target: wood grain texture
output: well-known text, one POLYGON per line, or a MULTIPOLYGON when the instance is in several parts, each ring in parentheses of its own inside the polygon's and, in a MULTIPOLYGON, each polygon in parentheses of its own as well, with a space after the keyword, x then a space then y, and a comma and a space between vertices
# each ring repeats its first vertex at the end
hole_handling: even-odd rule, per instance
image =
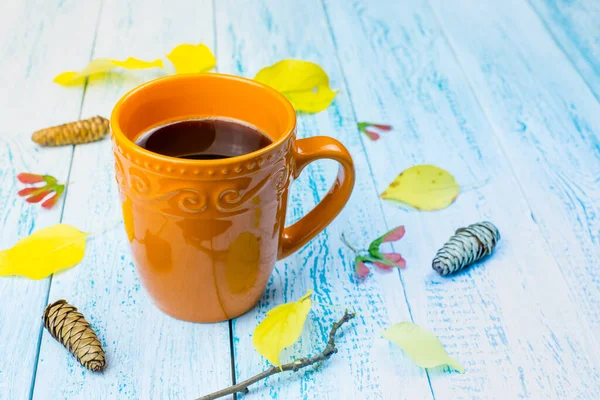
MULTIPOLYGON (((411 320, 398 274, 374 274, 364 281, 355 276, 352 253, 343 246, 339 238, 342 231, 358 246, 364 246, 385 231, 386 227, 357 129, 353 113, 321 4, 317 0, 307 2, 253 1, 230 1, 217 1, 216 17, 217 29, 217 58, 220 71, 252 77, 263 67, 285 58, 297 58, 318 62, 331 77, 333 87, 340 90, 334 103, 325 111, 315 115, 299 114, 298 133, 300 137, 328 135, 338 138, 347 146, 355 161, 358 181, 350 201, 340 216, 320 235, 297 253, 277 265, 267 290, 256 308, 233 322, 236 381, 245 379, 265 369, 269 363, 253 349, 250 335, 269 309, 282 303, 297 300, 310 288, 315 292, 314 300, 321 303, 354 308, 359 314, 355 321, 344 326, 336 343, 340 351, 319 368, 274 376, 252 387, 244 399, 362 399, 424 399, 432 397, 426 374, 380 336, 382 331, 393 322, 411 320)), ((325 193, 337 172, 337 165, 326 161, 312 164, 292 186, 288 212, 290 222, 298 219, 314 206, 325 193)), ((315 304, 299 342, 282 353, 282 361, 320 351, 333 322, 342 315, 343 310, 315 304)))
MULTIPOLYGON (((77 1, 6 0, 2 2, 0 17, 0 86, 2 93, 0 97, 0 161, 0 248, 4 249, 13 245, 19 240, 42 228, 59 222, 61 217, 61 205, 50 211, 42 210, 39 205, 30 205, 16 195, 22 185, 14 178, 19 172, 50 173, 63 181, 67 179, 73 148, 43 149, 31 142, 31 134, 35 130, 67 121, 76 120, 79 114, 83 89, 79 88, 72 90, 65 90, 52 82, 52 77, 67 65, 82 64, 88 61, 95 28, 99 1, 92 0, 84 3, 77 1)), ((0 399, 20 400, 29 398, 35 369, 42 326, 41 317, 46 301, 50 279, 32 281, 24 278, 0 277, 0 381, 0 399)))
POLYGON ((584 79, 596 98, 600 102, 600 2, 591 0, 585 1, 555 0, 529 0, 530 5, 534 8, 546 27, 552 34, 559 47, 563 50, 584 79))
MULTIPOLYGON (((141 285, 133 265, 125 233, 121 221, 121 209, 113 169, 113 159, 110 140, 77 146, 75 150, 71 179, 74 183, 68 192, 63 221, 89 232, 98 232, 89 241, 85 259, 77 267, 53 278, 49 301, 64 298, 81 309, 97 332, 107 353, 107 369, 101 374, 86 371, 45 331, 42 341, 34 397, 40 399, 91 399, 127 398, 132 399, 192 399, 205 392, 216 390, 231 383, 231 361, 228 323, 210 324, 194 324, 176 320, 160 312, 153 304, 141 285)), ((214 47, 211 2, 193 0, 174 3, 164 0, 140 0, 124 2, 120 0, 104 0, 93 56, 122 59, 131 56, 152 60, 163 56, 179 43, 205 43, 210 47, 214 47)), ((109 116, 115 102, 130 89, 150 79, 173 71, 170 65, 167 71, 156 70, 113 73, 105 80, 92 79, 88 85, 82 111, 83 116, 101 115, 109 116)))
POLYGON ((549 251, 560 267, 560 271, 570 288, 570 294, 583 318, 593 330, 600 328, 600 271, 597 267, 600 262, 600 192, 598 184, 600 173, 600 141, 597 133, 600 129, 600 107, 583 80, 556 45, 530 8, 518 1, 510 1, 497 8, 464 0, 451 9, 441 2, 434 2, 436 11, 484 112, 490 121, 501 147, 511 163, 532 210, 531 218, 535 221, 547 242, 549 251), (456 24, 460 20, 474 20, 467 26, 456 24))
MULTIPOLYGON (((600 271, 600 189, 600 144, 598 6, 594 1, 518 0, 487 2, 472 0, 442 1, 309 0, 304 2, 211 0, 94 0, 78 1, 4 0, 0 9, 0 117, 0 227, 0 248, 6 248, 38 229, 61 221, 93 233, 84 261, 75 268, 42 281, 0 277, 0 399, 92 398, 191 399, 231 384, 230 340, 234 353, 234 377, 238 381, 262 371, 268 364, 252 347, 251 334, 268 310, 313 290, 315 303, 300 341, 282 354, 282 361, 319 352, 331 327, 344 311, 324 304, 354 308, 360 316, 343 328, 336 342, 340 352, 319 367, 272 377, 254 386, 244 399, 383 399, 600 398, 600 271), (108 117, 116 100, 130 88, 174 69, 110 73, 105 81, 94 79, 85 87, 63 88, 51 82, 56 73, 84 67, 91 57, 156 59, 181 42, 203 42, 216 51, 219 71, 251 77, 261 68, 287 57, 315 61, 325 68, 339 92, 333 105, 321 114, 299 116, 298 136, 330 135, 341 140, 351 152, 357 166, 357 186, 348 206, 329 228, 292 257, 278 263, 266 292, 254 310, 232 322, 233 338, 227 323, 202 325, 176 321, 156 310, 139 282, 123 230, 109 140, 72 148, 40 149, 29 140, 32 130, 98 114, 108 117), (416 213, 377 198, 400 170, 418 163, 433 163, 449 170, 465 188, 454 205, 438 213, 416 213), (64 298, 78 306, 95 328, 107 351, 108 369, 99 375, 86 371, 42 329, 40 316, 48 300, 64 298), (493 220, 504 236, 496 253, 483 263, 450 278, 440 278, 430 268, 432 256, 456 228, 484 219, 493 220), (379 334, 392 323, 412 320, 436 333, 450 354, 464 363, 465 376, 440 368, 423 371, 379 334), (406 271, 355 278, 352 253, 338 240, 342 231, 358 248, 399 223, 407 226, 407 236, 394 247, 409 261, 406 271), (18 199, 15 175, 23 171, 47 173, 73 181, 64 204, 49 212, 18 199), (356 121, 388 122, 396 127, 375 143, 358 133, 356 121)), ((322 161, 309 166, 292 186, 288 215, 290 224, 304 215, 323 197, 338 168, 333 162, 322 161)))
MULTIPOLYGON (((574 301, 561 274, 562 266, 554 258, 531 214, 529 206, 495 136, 429 6, 421 1, 382 2, 325 0, 325 4, 350 96, 359 120, 392 124, 396 128, 376 142, 362 136, 377 191, 381 193, 400 171, 415 164, 431 163, 449 170, 466 189, 450 208, 434 213, 407 211, 387 201, 383 206, 389 228, 404 222, 408 232, 400 247, 409 265, 402 274, 408 300, 415 322, 435 332, 450 352, 464 364, 466 375, 430 370, 429 374, 434 395, 440 399, 477 398, 519 398, 536 399, 559 398, 596 398, 600 392, 599 358, 592 332, 585 316, 577 314, 582 302, 574 301), (495 254, 486 261, 450 278, 441 278, 431 270, 431 261, 435 253, 456 229, 481 220, 492 220, 499 228, 503 236, 495 254)), ((477 18, 482 27, 495 25, 487 14, 453 16, 458 26, 477 18)), ((461 37, 461 42, 473 42, 480 34, 471 31, 470 37, 461 37)), ((539 37, 538 46, 551 42, 550 37, 539 37)), ((502 42, 503 47, 514 48, 516 42, 502 42)), ((585 261, 583 257, 574 259, 573 263, 585 261)), ((523 105, 525 114, 532 104, 523 105)))

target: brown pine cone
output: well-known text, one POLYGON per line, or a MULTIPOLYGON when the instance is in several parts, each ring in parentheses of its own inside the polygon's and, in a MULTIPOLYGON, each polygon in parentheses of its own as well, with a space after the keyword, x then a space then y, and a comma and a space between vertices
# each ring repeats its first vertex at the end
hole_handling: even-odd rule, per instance
POLYGON ((89 119, 77 121, 39 130, 33 133, 32 140, 36 143, 42 146, 59 146, 86 143, 96 141, 101 139, 109 133, 109 120, 99 116, 96 116, 89 119))
POLYGON ((69 352, 74 355, 79 362, 86 368, 92 371, 100 371, 104 369, 106 365, 106 358, 101 343, 85 318, 75 307, 69 304, 64 300, 59 300, 46 307, 42 318, 45 326, 53 337, 66 347, 69 352))

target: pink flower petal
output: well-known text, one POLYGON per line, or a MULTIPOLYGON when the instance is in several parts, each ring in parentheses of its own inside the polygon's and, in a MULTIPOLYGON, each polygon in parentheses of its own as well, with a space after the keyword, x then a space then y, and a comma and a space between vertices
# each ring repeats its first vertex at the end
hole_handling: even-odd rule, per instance
POLYGON ((402 269, 407 267, 406 266, 406 260, 398 253, 384 253, 383 255, 385 260, 392 262, 398 267, 402 269))
POLYGON ((22 190, 18 191, 18 195, 23 197, 24 196, 28 196, 40 189, 37 187, 27 187, 29 188, 20 189, 22 190))
POLYGON ((58 200, 60 195, 58 193, 54 193, 51 197, 44 201, 41 206, 44 208, 49 209, 50 209, 56 204, 58 200))
POLYGON ((405 233, 405 228, 404 226, 400 226, 396 228, 395 228, 387 233, 383 238, 382 242, 392 242, 400 240, 404 235, 405 233))
POLYGON ((380 140, 380 135, 378 133, 365 129, 364 132, 372 141, 377 141, 379 138, 380 140))
POLYGON ((384 131, 390 131, 394 128, 390 125, 380 124, 371 124, 371 126, 381 130, 384 131))
POLYGON ((359 261, 361 262, 356 263, 356 272, 358 276, 363 277, 367 276, 370 272, 369 268, 367 267, 363 261, 359 261))
POLYGON ((35 195, 29 197, 25 199, 27 202, 32 203, 37 203, 43 200, 46 196, 50 194, 52 192, 49 190, 45 190, 35 195))
POLYGON ((394 265, 390 265, 380 262, 374 262, 375 265, 381 269, 385 271, 390 271, 396 267, 394 265))
POLYGON ((401 255, 397 253, 383 253, 384 259, 391 262, 395 263, 398 262, 403 259, 401 255))
POLYGON ((17 178, 20 182, 28 184, 37 183, 44 181, 44 176, 36 174, 26 173, 18 173, 17 178))

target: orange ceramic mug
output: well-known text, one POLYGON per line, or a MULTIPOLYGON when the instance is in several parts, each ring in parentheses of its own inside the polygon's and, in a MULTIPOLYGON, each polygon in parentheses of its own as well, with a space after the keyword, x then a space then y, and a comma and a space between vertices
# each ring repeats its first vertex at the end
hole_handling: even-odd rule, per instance
POLYGON ((125 228, 131 245, 134 260, 144 285, 159 308, 173 317, 196 322, 213 322, 234 318, 251 309, 262 295, 276 261, 293 253, 326 227, 345 205, 351 193, 356 178, 350 154, 341 143, 331 137, 318 137, 296 140, 296 114, 291 104, 277 91, 251 80, 220 74, 183 74, 158 79, 139 86, 124 96, 115 106, 111 119, 116 175, 121 197, 125 228), (135 145, 135 138, 150 129, 173 121, 206 117, 223 117, 243 121, 271 137, 273 143, 255 152, 235 157, 217 160, 195 160, 174 158, 154 153, 135 145), (336 181, 323 199, 310 213, 290 227, 284 227, 289 185, 309 162, 323 158, 336 160, 340 165, 336 181))

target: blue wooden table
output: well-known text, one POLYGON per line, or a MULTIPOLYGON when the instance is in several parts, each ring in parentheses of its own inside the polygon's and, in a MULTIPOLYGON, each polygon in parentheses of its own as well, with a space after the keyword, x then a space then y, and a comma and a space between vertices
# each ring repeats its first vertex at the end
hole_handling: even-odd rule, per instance
MULTIPOLYGON (((58 72, 81 68, 95 57, 156 59, 179 43, 206 43, 216 54, 218 71, 251 77, 261 68, 284 58, 306 59, 322 64, 339 92, 334 103, 323 113, 299 116, 299 136, 330 135, 342 141, 353 155, 358 173, 356 189, 349 203, 333 224, 302 250, 278 264, 262 300, 251 312, 230 322, 207 325, 179 322, 157 311, 142 288, 133 265, 122 225, 91 237, 83 263, 73 269, 41 281, 0 277, 0 399, 193 399, 256 374, 269 365, 251 346, 251 333, 270 308, 314 290, 317 303, 354 307, 360 314, 338 340, 339 354, 315 369, 274 376, 255 385, 242 399, 600 399, 600 3, 596 1, 540 0, 389 0, 260 0, 2 0, 0 12, 0 248, 7 248, 38 229, 63 221, 87 232, 99 232, 121 221, 109 140, 72 147, 41 149, 29 141, 33 130, 99 114, 107 117, 117 99, 134 86, 165 73, 154 70, 115 75, 74 88, 62 88, 51 81, 58 72), (378 196, 401 170, 421 162, 434 164, 451 171, 464 188, 456 203, 441 212, 427 213, 404 210, 378 196), (101 374, 86 372, 42 327, 40 316, 47 302, 65 298, 86 313, 106 348, 109 367, 101 374), (481 220, 492 220, 504 236, 495 255, 484 263, 452 278, 439 278, 430 268, 433 255, 456 228, 481 220), (449 353, 465 365, 464 375, 441 368, 421 370, 401 350, 380 337, 384 328, 399 321, 412 321, 436 333, 449 353), (340 242, 342 231, 351 242, 362 246, 383 232, 404 223, 408 235, 394 247, 407 258, 408 269, 356 279, 352 255, 340 242), (18 198, 17 172, 47 173, 72 182, 64 202, 49 212, 18 198), (395 130, 374 143, 356 130, 357 120, 392 124, 395 130)), ((333 178, 338 166, 325 162, 314 165, 292 186, 289 220, 296 220, 321 199, 333 178)), ((341 316, 341 309, 315 305, 299 342, 283 353, 283 360, 320 351, 332 323, 341 316)))

